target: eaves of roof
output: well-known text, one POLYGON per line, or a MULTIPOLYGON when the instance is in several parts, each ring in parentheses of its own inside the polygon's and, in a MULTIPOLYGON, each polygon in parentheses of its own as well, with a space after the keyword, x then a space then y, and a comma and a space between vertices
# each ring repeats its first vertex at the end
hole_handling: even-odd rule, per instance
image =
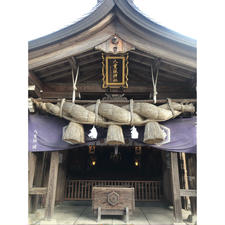
POLYGON ((58 31, 54 32, 50 34, 39 38, 28 42, 28 45, 29 51, 35 50, 59 42, 79 33, 91 27, 103 19, 112 9, 115 5, 115 4, 114 0, 104 0, 106 1, 99 2, 88 15, 75 23, 58 31))
POLYGON ((34 40, 29 41, 28 45, 29 51, 37 50, 38 49, 51 45, 69 38, 93 26, 103 19, 116 5, 124 15, 139 26, 149 31, 179 43, 186 45, 190 47, 196 48, 196 40, 192 39, 173 31, 158 24, 154 22, 147 17, 143 15, 135 5, 132 0, 105 0, 98 3, 94 9, 85 17, 73 24, 60 30, 50 34, 34 40))

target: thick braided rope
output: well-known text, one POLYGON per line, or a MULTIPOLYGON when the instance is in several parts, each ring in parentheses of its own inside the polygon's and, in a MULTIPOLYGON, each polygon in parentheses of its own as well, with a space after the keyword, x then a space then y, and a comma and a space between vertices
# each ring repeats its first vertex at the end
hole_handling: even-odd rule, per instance
POLYGON ((99 106, 101 102, 100 103, 100 99, 98 99, 95 105, 95 124, 97 127, 98 121, 98 112, 99 106))
POLYGON ((65 99, 64 97, 61 101, 60 105, 60 109, 59 116, 62 117, 63 117, 62 112, 63 104, 65 103, 65 99))
POLYGON ((184 110, 184 103, 186 102, 183 101, 179 104, 181 104, 181 111, 183 114, 184 110))
POLYGON ((169 108, 173 115, 173 118, 177 117, 175 115, 175 114, 172 104, 172 102, 170 98, 168 98, 167 97, 168 103, 169 108))
POLYGON ((130 99, 130 114, 131 116, 130 125, 133 126, 133 103, 134 103, 133 99, 130 99))
MULTIPOLYGON (((134 101, 132 98, 130 101, 130 120, 127 122, 106 121, 101 121, 101 125, 121 125, 142 126, 149 122, 154 121, 160 122, 168 120, 169 119, 144 119, 143 121, 135 122, 134 121, 134 113, 133 109, 134 101)), ((32 100, 37 106, 39 108, 41 108, 46 111, 57 116, 62 117, 68 120, 78 123, 80 123, 80 121, 78 121, 75 119, 69 116, 65 115, 63 115, 62 110, 64 104, 66 100, 62 98, 60 106, 58 104, 59 110, 57 114, 57 115, 50 111, 45 107, 43 106, 45 103, 32 100)), ((99 110, 100 100, 98 99, 95 105, 95 109, 94 114, 95 112, 95 118, 94 122, 88 122, 90 121, 82 122, 82 124, 92 124, 97 125, 99 122, 98 116, 99 118, 98 112, 99 110)), ((173 118, 175 118, 175 112, 172 105, 171 100, 172 99, 168 99, 168 106, 170 111, 172 112, 173 118)), ((184 109, 185 105, 181 104, 181 105, 182 112, 186 111, 184 109)), ((71 109, 73 108, 71 107, 70 107, 71 109)))

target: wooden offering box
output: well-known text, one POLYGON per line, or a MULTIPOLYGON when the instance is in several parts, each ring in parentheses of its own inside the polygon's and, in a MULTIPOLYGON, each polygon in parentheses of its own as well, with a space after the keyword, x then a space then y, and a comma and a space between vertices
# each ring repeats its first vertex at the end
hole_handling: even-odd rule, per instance
POLYGON ((126 221, 127 223, 129 220, 129 215, 131 215, 135 209, 134 188, 122 187, 115 187, 109 186, 111 187, 93 187, 92 192, 92 208, 95 215, 97 214, 98 215, 97 220, 99 222, 101 218, 101 215, 125 215, 126 221))

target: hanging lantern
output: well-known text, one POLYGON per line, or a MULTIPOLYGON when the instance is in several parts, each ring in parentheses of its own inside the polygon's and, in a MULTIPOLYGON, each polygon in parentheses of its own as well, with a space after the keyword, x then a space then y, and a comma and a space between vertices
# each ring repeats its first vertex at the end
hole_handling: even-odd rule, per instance
POLYGON ((94 154, 95 152, 95 145, 89 145, 89 154, 94 154))

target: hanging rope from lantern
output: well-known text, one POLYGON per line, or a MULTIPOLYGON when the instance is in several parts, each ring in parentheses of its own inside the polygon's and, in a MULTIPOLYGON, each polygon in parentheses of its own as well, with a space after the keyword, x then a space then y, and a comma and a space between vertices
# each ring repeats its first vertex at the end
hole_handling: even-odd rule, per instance
POLYGON ((157 85, 159 70, 159 65, 160 61, 158 59, 157 64, 156 66, 155 64, 156 70, 156 76, 154 79, 154 73, 152 64, 151 66, 151 73, 152 77, 153 91, 153 101, 155 105, 157 101, 157 93, 158 95, 157 89, 157 85))
POLYGON ((76 86, 79 73, 79 64, 77 67, 76 76, 74 80, 74 69, 72 66, 72 76, 73 88, 72 99, 72 103, 75 103, 76 93, 77 87, 76 86))

